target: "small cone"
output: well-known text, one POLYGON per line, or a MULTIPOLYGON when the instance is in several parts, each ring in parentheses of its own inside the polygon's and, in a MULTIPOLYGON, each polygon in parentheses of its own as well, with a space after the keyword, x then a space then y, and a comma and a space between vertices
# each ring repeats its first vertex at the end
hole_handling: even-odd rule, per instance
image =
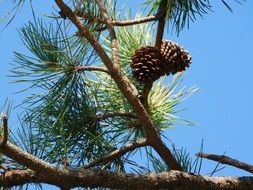
POLYGON ((181 47, 177 44, 171 41, 167 40, 163 40, 161 47, 161 54, 162 54, 164 58, 163 69, 162 67, 163 73, 163 75, 167 74, 168 76, 171 72, 171 74, 175 74, 175 73, 184 71, 190 64, 191 62, 191 57, 187 50, 181 47))
POLYGON ((150 46, 145 46, 135 51, 135 53, 132 57, 132 61, 131 65, 133 76, 140 82, 145 84, 146 83, 152 82, 158 79, 161 75, 161 70, 163 59, 163 57, 158 49, 154 47, 150 46))

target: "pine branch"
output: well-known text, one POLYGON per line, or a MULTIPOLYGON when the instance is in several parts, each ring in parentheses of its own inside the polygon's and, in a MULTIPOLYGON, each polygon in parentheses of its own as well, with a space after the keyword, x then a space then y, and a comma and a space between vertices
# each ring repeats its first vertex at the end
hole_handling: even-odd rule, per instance
POLYGON ((3 124, 2 129, 3 127, 3 138, 0 145, 1 147, 6 146, 6 144, 8 140, 8 117, 9 116, 5 115, 3 117, 2 115, 3 124))
MULTIPOLYGON (((163 11, 163 8, 166 8, 167 4, 167 0, 163 0, 160 5, 158 9, 158 14, 157 12, 158 18, 158 23, 156 37, 155 47, 159 50, 161 49, 161 45, 163 37, 164 30, 165 24, 165 20, 166 12, 163 11)), ((148 95, 151 90, 152 87, 152 83, 148 83, 150 84, 145 84, 143 91, 143 102, 145 107, 148 108, 148 95)))
POLYGON ((247 171, 251 173, 253 173, 253 166, 251 165, 240 161, 229 157, 224 155, 209 154, 205 153, 197 153, 196 156, 198 157, 205 158, 211 160, 216 161, 223 164, 230 165, 243 170, 247 171))
MULTIPOLYGON (((7 142, 5 146, 0 146, 0 153, 1 153, 17 162, 18 163, 28 168, 41 174, 42 175, 48 175, 49 172, 52 177, 55 177, 59 175, 57 169, 52 165, 30 154, 24 151, 11 143, 7 142)), ((0 139, 1 142, 3 140, 1 139, 0 139)))
POLYGON ((131 20, 122 20, 124 21, 113 20, 112 23, 114 26, 128 26, 140 24, 149 22, 154 21, 156 21, 158 18, 158 16, 147 16, 142 18, 131 20))
POLYGON ((18 170, 13 170, 7 171, 4 173, 0 174, 0 181, 1 187, 12 187, 20 185, 24 185, 30 183, 38 183, 44 180, 46 183, 45 179, 44 179, 31 170, 20 170, 16 169, 18 170))
POLYGON ((143 140, 137 140, 137 141, 127 145, 121 148, 116 150, 105 156, 97 159, 91 162, 85 166, 84 165, 84 169, 87 169, 101 164, 105 164, 112 161, 117 158, 121 157, 122 156, 128 152, 135 150, 137 148, 143 147, 148 145, 148 141, 145 139, 141 139, 143 140))
POLYGON ((126 117, 135 119, 138 117, 134 114, 130 113, 124 113, 118 112, 116 113, 106 113, 99 115, 96 116, 96 120, 102 120, 107 119, 113 117, 118 117, 116 116, 122 117, 126 117))
POLYGON ((104 21, 108 28, 109 33, 111 40, 112 56, 113 62, 117 67, 119 64, 119 57, 118 48, 118 44, 116 36, 116 33, 114 27, 110 18, 101 0, 96 0, 97 3, 100 8, 102 15, 104 19, 104 21))
POLYGON ((107 68, 109 72, 121 91, 125 96, 133 108, 137 115, 139 120, 143 124, 147 139, 151 145, 165 161, 169 168, 177 170, 182 170, 181 166, 173 156, 170 150, 165 146, 160 137, 154 125, 147 112, 138 98, 138 94, 137 90, 132 87, 134 87, 128 79, 122 76, 119 68, 117 64, 113 64, 113 63, 99 43, 95 39, 91 33, 82 23, 77 17, 71 9, 61 0, 55 0, 56 3, 61 10, 64 15, 69 18, 72 22, 79 30, 80 35, 86 38, 96 51, 107 68))
POLYGON ((0 164, 0 169, 4 171, 5 172, 9 170, 11 169, 6 166, 2 164, 0 164))
POLYGON ((100 67, 90 66, 78 66, 74 69, 77 71, 97 71, 104 72, 108 74, 109 74, 108 70, 100 67))
POLYGON ((162 0, 159 6, 157 14, 159 16, 158 21, 157 32, 156 36, 156 40, 155 47, 159 50, 160 50, 163 37, 165 24, 166 11, 167 7, 167 0, 162 0))
POLYGON ((63 189, 68 189, 78 187, 88 187, 93 188, 98 187, 116 189, 124 189, 128 190, 137 189, 148 190, 159 189, 182 190, 190 190, 194 189, 209 190, 252 190, 253 182, 253 177, 213 177, 196 175, 178 171, 163 172, 159 173, 154 173, 143 175, 120 173, 114 173, 103 170, 88 170, 90 169, 76 171, 66 170, 61 170, 61 175, 57 178, 51 178, 49 172, 48 176, 42 176, 29 170, 12 170, 0 175, 0 183, 2 187, 13 187, 19 185, 24 185, 28 183, 44 183, 54 185, 62 188, 63 189))
MULTIPOLYGON (((155 16, 151 15, 152 16, 147 16, 142 18, 130 20, 111 20, 111 24, 114 26, 128 26, 140 24, 150 22, 155 21, 159 18, 158 17, 156 14, 155 16)), ((98 18, 95 19, 87 13, 76 10, 75 13, 78 17, 81 17, 87 19, 91 22, 104 23, 104 21, 102 19, 98 18)))
POLYGON ((149 109, 148 104, 148 96, 150 92, 153 85, 153 82, 149 82, 151 83, 146 83, 143 88, 142 95, 142 99, 144 107, 148 110, 149 109))

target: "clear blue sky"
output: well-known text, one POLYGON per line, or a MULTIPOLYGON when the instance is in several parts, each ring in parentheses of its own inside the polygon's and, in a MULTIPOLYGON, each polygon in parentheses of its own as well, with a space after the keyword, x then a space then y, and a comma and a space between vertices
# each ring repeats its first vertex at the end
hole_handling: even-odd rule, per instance
MULTIPOLYGON (((219 0, 217 1, 212 1, 213 11, 191 24, 189 30, 185 29, 179 36, 166 34, 166 38, 175 41, 190 51, 193 61, 184 78, 183 84, 189 87, 196 85, 201 89, 197 93, 185 101, 181 106, 188 109, 180 114, 180 117, 197 122, 200 125, 192 127, 184 126, 178 126, 165 134, 179 147, 184 146, 193 156, 199 149, 201 141, 204 138, 204 152, 220 154, 226 153, 229 156, 253 164, 251 148, 252 144, 253 125, 251 120, 253 116, 253 84, 253 76, 252 72, 253 68, 253 10, 252 12, 253 2, 249 0, 241 5, 231 2, 234 13, 230 13, 219 0)), ((21 27, 31 16, 29 9, 28 2, 19 13, 16 18, 0 35, 0 51, 1 59, 0 80, 1 93, 0 98, 0 104, 2 106, 7 96, 16 104, 21 103, 23 94, 12 94, 19 90, 20 86, 8 82, 12 79, 5 76, 9 74, 11 66, 14 50, 22 52, 24 48, 18 35, 16 28, 21 27)), ((53 2, 48 0, 40 0, 34 3, 37 12, 42 9, 42 13, 46 13, 52 9, 48 6, 53 2)), ((249 173, 236 169, 227 167, 217 174, 221 175, 249 175, 249 173)), ((215 162, 204 160, 203 173, 211 171, 216 164, 215 162)), ((0 10, 1 16, 7 12, 7 1, 0 1, 0 10)), ((13 111, 11 117, 13 128, 17 127, 16 116, 15 111, 13 111)))

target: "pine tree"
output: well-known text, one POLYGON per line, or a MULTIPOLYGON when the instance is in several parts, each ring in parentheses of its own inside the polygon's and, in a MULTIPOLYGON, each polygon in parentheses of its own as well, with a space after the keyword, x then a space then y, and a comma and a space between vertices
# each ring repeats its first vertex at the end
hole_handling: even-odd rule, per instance
MULTIPOLYGON (((53 15, 28 21, 19 31, 22 41, 30 53, 14 52, 15 62, 11 72, 17 78, 16 83, 25 83, 29 85, 26 90, 35 92, 21 103, 25 108, 20 118, 21 126, 17 132, 8 132, 8 114, 10 109, 7 103, 3 110, 0 152, 2 173, 0 183, 4 187, 24 186, 34 183, 39 184, 48 183, 64 189, 79 187, 85 188, 138 189, 211 189, 239 189, 237 185, 238 179, 232 179, 228 182, 220 181, 220 184, 211 178, 199 176, 191 173, 197 173, 199 164, 198 159, 193 161, 185 149, 179 149, 167 140, 163 133, 178 122, 193 126, 193 122, 178 118, 177 113, 177 105, 198 90, 196 87, 179 89, 182 76, 192 62, 190 53, 180 45, 162 37, 167 26, 178 34, 195 19, 211 11, 211 6, 208 0, 148 0, 140 2, 142 8, 134 16, 127 4, 120 8, 120 3, 116 0, 105 0, 69 1, 55 0, 56 4, 53 15), (147 165, 140 164, 136 157, 142 155, 147 165), (174 176, 176 183, 172 180, 174 176)), ((240 182, 240 189, 249 189, 250 184, 243 177, 240 182)), ((23 4, 25 0, 15 1, 14 16, 18 16, 15 11, 23 4)), ((231 10, 226 1, 222 2, 231 10)), ((199 157, 207 156, 199 153, 199 157)))

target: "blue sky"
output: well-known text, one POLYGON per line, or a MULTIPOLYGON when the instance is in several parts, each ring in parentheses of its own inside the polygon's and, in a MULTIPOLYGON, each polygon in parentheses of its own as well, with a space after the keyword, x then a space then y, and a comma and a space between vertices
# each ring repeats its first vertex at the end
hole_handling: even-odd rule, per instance
MULTIPOLYGON (((192 65, 187 71, 182 84, 190 87, 196 84, 200 89, 198 92, 184 102, 181 106, 188 109, 178 115, 183 118, 196 122, 199 126, 179 126, 166 132, 166 136, 170 138, 178 147, 185 147, 190 152, 192 156, 199 151, 201 140, 204 139, 204 152, 219 154, 224 154, 240 160, 253 164, 251 148, 252 142, 253 125, 251 120, 253 116, 253 84, 252 86, 253 76, 252 72, 253 68, 253 21, 253 11, 252 13, 253 2, 248 0, 241 5, 231 1, 231 3, 234 13, 230 13, 220 1, 212 1, 213 11, 191 24, 189 29, 185 29, 179 36, 166 34, 165 38, 175 41, 187 49, 192 54, 192 65)), ((27 3, 19 13, 16 18, 0 35, 0 51, 1 59, 0 80, 1 93, 0 100, 2 106, 7 96, 16 104, 21 102, 23 94, 12 94, 19 90, 20 86, 8 83, 13 79, 7 77, 13 61, 13 51, 23 51, 24 48, 18 35, 17 28, 22 26, 32 16, 27 3)), ((218 173, 218 175, 249 175, 249 173, 229 167, 227 167, 218 173)), ((53 1, 41 0, 34 3, 35 7, 37 11, 42 10, 42 13, 50 12, 50 8, 46 7, 53 1)), ((203 173, 211 172, 216 163, 204 160, 203 167, 203 173)), ((8 8, 6 1, 0 1, 0 13, 7 12, 8 8)), ((11 116, 11 123, 13 128, 17 127, 16 116, 15 110, 11 116)))

